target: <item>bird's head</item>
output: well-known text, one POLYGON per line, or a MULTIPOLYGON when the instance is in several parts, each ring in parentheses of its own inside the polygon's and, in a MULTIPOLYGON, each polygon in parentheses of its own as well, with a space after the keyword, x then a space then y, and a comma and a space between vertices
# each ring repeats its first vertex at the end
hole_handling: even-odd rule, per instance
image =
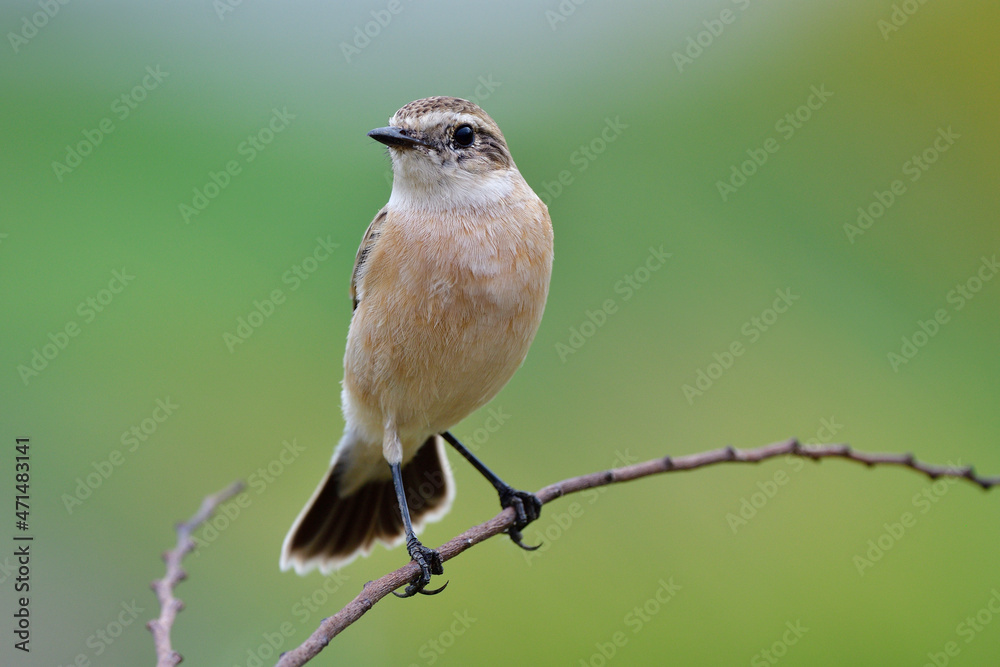
POLYGON ((390 118, 388 126, 370 131, 367 135, 388 146, 394 173, 393 197, 411 200, 423 204, 427 198, 434 198, 443 204, 484 204, 508 194, 520 177, 499 127, 487 113, 470 101, 452 97, 430 97, 406 104, 390 118))

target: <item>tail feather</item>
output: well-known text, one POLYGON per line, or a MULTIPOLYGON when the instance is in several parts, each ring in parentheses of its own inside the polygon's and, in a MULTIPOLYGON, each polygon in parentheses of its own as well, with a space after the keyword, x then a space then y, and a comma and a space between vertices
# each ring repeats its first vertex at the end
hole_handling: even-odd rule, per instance
MULTIPOLYGON (((282 549, 281 570, 293 568, 301 575, 317 567, 324 573, 347 564, 359 555, 368 555, 377 541, 391 547, 401 542, 404 536, 404 528, 391 477, 370 480, 344 497, 340 496, 341 478, 346 472, 348 464, 344 458, 338 456, 287 535, 282 549)), ((439 519, 449 510, 454 493, 454 485, 449 465, 445 457, 443 440, 438 436, 431 436, 420 448, 414 456, 402 469, 403 484, 414 530, 419 532, 425 523, 439 519)))

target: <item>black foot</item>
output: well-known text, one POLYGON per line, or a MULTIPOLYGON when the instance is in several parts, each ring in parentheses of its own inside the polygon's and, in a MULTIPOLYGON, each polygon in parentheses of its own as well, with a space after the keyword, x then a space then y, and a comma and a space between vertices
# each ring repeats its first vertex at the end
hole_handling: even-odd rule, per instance
POLYGON ((531 546, 525 545, 522 541, 523 537, 521 531, 529 524, 539 518, 542 504, 539 498, 530 492, 516 490, 511 487, 507 487, 500 491, 500 502, 502 508, 513 507, 515 511, 515 523, 506 531, 514 543, 523 549, 530 551, 537 550, 541 545, 531 546))
POLYGON ((418 593, 426 595, 435 595, 444 590, 448 582, 439 588, 432 590, 425 590, 431 579, 432 575, 443 575, 443 565, 439 555, 436 551, 421 544, 414 536, 407 541, 407 550, 412 560, 417 563, 422 571, 407 586, 402 594, 393 591, 394 595, 401 598, 411 597, 418 593))

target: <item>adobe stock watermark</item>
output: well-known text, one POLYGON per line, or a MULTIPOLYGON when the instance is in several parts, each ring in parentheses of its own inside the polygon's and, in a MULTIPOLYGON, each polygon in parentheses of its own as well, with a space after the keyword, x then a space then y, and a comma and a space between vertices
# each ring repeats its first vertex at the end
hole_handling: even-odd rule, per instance
POLYGON ((928 660, 922 667, 945 667, 950 664, 952 659, 960 655, 963 644, 968 645, 988 627, 996 617, 1000 616, 1000 590, 994 587, 980 609, 964 618, 956 627, 954 631, 958 639, 962 639, 962 644, 956 639, 947 641, 940 651, 931 651, 926 653, 928 660))
POLYGON ((555 350, 562 363, 566 363, 567 359, 583 347, 607 322, 609 318, 620 310, 621 305, 630 301, 648 282, 654 273, 660 270, 673 255, 664 251, 662 244, 659 248, 649 247, 647 257, 634 269, 620 278, 612 287, 615 297, 606 298, 595 310, 586 309, 584 318, 579 324, 569 327, 569 335, 565 342, 559 341, 555 343, 555 350))
POLYGON ((327 605, 332 596, 339 592, 344 585, 350 580, 350 576, 338 570, 325 577, 323 583, 310 594, 301 598, 291 607, 291 613, 301 625, 309 622, 314 614, 329 612, 327 605))
POLYGON ((757 173, 782 146, 792 139, 816 113, 833 97, 834 93, 827 90, 824 84, 810 86, 810 93, 803 104, 792 111, 785 114, 775 122, 774 129, 781 138, 770 136, 765 139, 760 147, 750 148, 745 151, 749 159, 731 165, 729 178, 725 180, 717 180, 716 186, 722 200, 726 201, 747 183, 748 179, 757 173))
MULTIPOLYGON (((528 565, 532 565, 536 558, 545 553, 551 548, 551 544, 559 540, 585 513, 587 508, 596 503, 608 489, 606 485, 581 492, 582 501, 572 500, 564 511, 544 512, 541 518, 529 526, 531 534, 524 534, 525 542, 539 546, 533 551, 519 550, 528 565), (539 522, 549 522, 544 528, 539 528, 539 522)), ((613 469, 630 465, 639 461, 638 457, 633 456, 627 448, 624 452, 617 450, 609 469, 613 469)))
POLYGON ((566 188, 574 182, 578 175, 586 171, 593 162, 607 150, 608 146, 616 141, 629 126, 620 120, 620 116, 616 116, 613 120, 609 117, 604 118, 604 125, 596 137, 585 144, 581 144, 577 149, 571 153, 568 160, 571 167, 575 167, 576 175, 569 169, 560 170, 553 181, 543 181, 540 189, 536 189, 536 193, 542 200, 548 206, 564 192, 566 188))
POLYGON ((208 179, 202 186, 193 188, 193 195, 190 202, 179 202, 178 207, 181 217, 185 224, 189 224, 208 207, 210 203, 218 198, 224 190, 228 188, 234 178, 242 173, 246 165, 252 162, 271 145, 277 136, 285 131, 297 116, 288 111, 287 106, 280 109, 272 108, 270 117, 257 131, 249 135, 237 145, 235 152, 242 160, 235 158, 226 161, 219 171, 208 171, 208 179))
POLYGON ((483 422, 482 426, 475 428, 471 433, 469 438, 460 440, 471 451, 476 452, 490 439, 492 435, 498 432, 511 416, 501 406, 496 408, 490 407, 487 411, 487 415, 483 422))
MULTIPOLYGON (((85 644, 89 651, 77 653, 65 666, 66 667, 88 667, 92 664, 91 660, 103 656, 122 635, 126 629, 134 625, 140 614, 146 609, 138 606, 136 600, 132 598, 131 602, 125 601, 120 602, 120 609, 107 624, 99 628, 85 639, 85 644)), ((103 658, 99 664, 106 664, 107 658, 103 658)), ((64 667, 60 662, 59 667, 64 667)), ((139 623, 140 628, 144 625, 139 623)))
POLYGON ((261 496, 299 457, 305 451, 305 447, 298 444, 296 437, 290 440, 284 440, 278 454, 264 465, 256 469, 247 479, 248 491, 243 491, 221 505, 210 519, 206 521, 192 538, 195 545, 194 555, 200 556, 203 550, 213 543, 252 505, 254 498, 261 496))
POLYGON ((885 41, 888 41, 891 34, 900 30, 919 10, 929 0, 903 0, 902 2, 893 4, 888 19, 882 18, 877 21, 876 26, 885 41))
POLYGON ((693 405, 696 398, 703 396, 726 373, 733 368, 737 359, 745 354, 748 348, 759 340, 800 298, 800 295, 793 294, 790 288, 775 290, 776 296, 770 307, 765 308, 759 315, 752 317, 741 326, 740 332, 743 337, 734 340, 720 352, 712 353, 713 361, 696 370, 693 384, 688 383, 681 385, 681 390, 689 405, 693 405))
POLYGON ((662 578, 657 581, 658 586, 651 596, 643 603, 634 607, 623 616, 622 623, 625 629, 616 630, 604 641, 594 642, 595 651, 585 658, 580 658, 577 664, 581 667, 605 667, 628 644, 629 640, 643 630, 676 596, 682 587, 674 582, 673 577, 668 577, 666 581, 662 578))
POLYGON ((5 556, 3 561, 0 565, 0 585, 2 585, 12 576, 17 573, 18 568, 15 564, 11 562, 10 556, 5 556))
MULTIPOLYGON (((917 513, 906 511, 901 514, 897 521, 882 523, 883 532, 876 537, 867 541, 865 551, 853 556, 852 561, 861 577, 877 563, 907 534, 917 525, 920 517, 930 512, 960 479, 949 477, 942 477, 911 496, 911 504, 917 513)), ((962 467, 961 459, 957 464, 948 461, 948 467, 962 467)))
POLYGON ((372 19, 363 24, 355 25, 352 34, 351 42, 344 41, 340 42, 339 47, 348 64, 375 40, 405 8, 403 0, 389 0, 384 8, 370 11, 372 19))
POLYGON ((243 5, 244 0, 213 0, 212 7, 221 23, 225 20, 227 14, 230 14, 243 5))
POLYGON ((410 663, 409 667, 417 667, 421 664, 428 666, 435 664, 477 620, 477 618, 471 616, 467 609, 462 612, 454 611, 451 619, 446 628, 435 637, 425 642, 418 648, 417 655, 423 661, 420 663, 410 663))
MULTIPOLYGON (((782 458, 786 468, 779 468, 769 478, 755 483, 756 490, 740 498, 737 510, 725 514, 725 520, 734 535, 760 514, 768 503, 777 496, 781 489, 789 484, 793 476, 805 467, 805 461, 801 456, 787 455, 782 458)), ((813 437, 803 442, 807 445, 815 445, 832 442, 834 437, 845 428, 837 421, 835 416, 821 419, 820 426, 813 437)))
POLYGON ((70 0, 38 0, 36 4, 41 10, 22 18, 20 30, 16 33, 12 31, 7 33, 8 40, 15 54, 16 54, 36 36, 40 30, 44 29, 49 23, 60 11, 63 6, 69 4, 70 0))
POLYGON ((545 17, 552 31, 556 31, 560 24, 566 22, 577 10, 577 8, 584 4, 588 0, 561 0, 554 9, 548 9, 545 13, 545 17))
POLYGON ((316 244, 311 252, 284 272, 281 277, 282 284, 289 286, 287 292, 280 288, 273 289, 261 300, 253 299, 253 307, 246 316, 237 317, 234 332, 225 331, 222 335, 223 342, 231 354, 241 345, 251 338, 254 333, 275 313, 277 308, 285 303, 289 294, 298 290, 304 282, 311 277, 339 246, 328 237, 317 237, 316 244))
POLYGON ((678 69, 679 73, 683 73, 684 68, 694 63, 724 32, 727 26, 732 25, 737 19, 751 4, 750 0, 731 0, 738 11, 728 8, 723 9, 716 18, 701 21, 705 29, 687 38, 684 51, 674 51, 672 55, 673 60, 678 69))
POLYGON ((30 351, 30 361, 26 364, 19 364, 16 369, 23 384, 27 386, 32 379, 37 377, 53 363, 68 347, 73 339, 81 333, 85 325, 92 323, 131 283, 136 278, 123 269, 111 271, 112 277, 105 288, 100 289, 95 295, 88 297, 79 303, 75 312, 82 319, 82 323, 75 319, 70 319, 60 328, 47 334, 48 341, 30 351))
POLYGON ((57 160, 50 163, 58 181, 62 182, 64 177, 81 165, 86 157, 93 153, 96 148, 103 143, 106 136, 114 132, 117 127, 115 121, 122 122, 129 118, 142 102, 146 100, 151 92, 157 89, 170 74, 161 70, 159 65, 146 67, 146 73, 137 85, 113 100, 110 105, 110 110, 113 116, 107 116, 100 120, 93 129, 86 128, 81 131, 84 138, 71 145, 67 143, 62 163, 57 160))
MULTIPOLYGON (((845 223, 843 228, 848 241, 853 245, 856 238, 867 232, 908 190, 907 185, 901 177, 893 180, 885 191, 874 190, 873 199, 867 205, 857 208, 858 216, 854 224, 845 223)), ((943 153, 947 152, 961 136, 953 131, 951 125, 946 129, 939 127, 935 138, 929 146, 918 154, 914 154, 901 166, 902 174, 911 183, 915 183, 936 163, 943 153)))
POLYGON ((902 366, 910 363, 929 342, 940 333, 942 327, 952 321, 952 314, 961 311, 996 275, 1000 269, 1000 264, 995 253, 992 257, 981 257, 980 264, 970 277, 954 286, 945 296, 945 301, 950 307, 937 308, 928 320, 918 320, 913 334, 902 336, 900 349, 887 352, 887 361, 894 372, 898 373, 902 366))
POLYGON ((796 645, 809 629, 803 626, 801 620, 797 620, 793 623, 788 620, 780 639, 775 641, 768 647, 755 654, 750 661, 751 667, 766 667, 777 664, 781 659, 787 655, 790 647, 796 645))
MULTIPOLYGON (((327 614, 329 610, 328 603, 351 578, 341 571, 335 571, 323 579, 323 583, 307 595, 303 596, 292 605, 289 613, 297 620, 299 625, 307 623, 317 613, 327 614)), ((291 621, 283 621, 273 631, 260 633, 261 643, 246 650, 245 659, 242 664, 246 667, 263 667, 273 664, 276 657, 281 655, 283 646, 295 633, 295 627, 291 621)))
POLYGON ((295 629, 291 621, 283 621, 275 630, 268 632, 266 631, 260 634, 262 642, 256 646, 246 650, 246 658, 243 664, 247 667, 261 667, 274 664, 275 658, 283 653, 282 648, 285 644, 295 633, 295 629))
POLYGON ((122 433, 120 439, 123 449, 113 449, 106 458, 90 462, 92 470, 84 476, 75 478, 76 484, 72 493, 63 493, 60 497, 66 511, 70 515, 104 485, 126 461, 126 453, 134 453, 150 439, 158 430, 180 407, 168 397, 156 399, 154 408, 148 416, 122 433))

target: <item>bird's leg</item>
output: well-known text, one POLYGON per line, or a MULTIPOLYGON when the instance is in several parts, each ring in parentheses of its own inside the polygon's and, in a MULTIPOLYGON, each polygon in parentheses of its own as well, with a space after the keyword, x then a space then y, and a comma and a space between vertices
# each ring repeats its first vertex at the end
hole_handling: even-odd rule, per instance
POLYGON ((440 556, 436 551, 425 546, 419 541, 413 530, 402 479, 401 466, 398 462, 390 465, 399 507, 404 525, 407 550, 413 561, 420 567, 421 571, 406 587, 403 594, 392 592, 398 597, 407 598, 419 593, 427 595, 432 595, 442 592, 448 583, 435 590, 425 590, 433 574, 443 575, 443 566, 440 556))
POLYGON ((515 512, 515 523, 506 531, 512 540, 521 548, 531 551, 538 549, 540 545, 532 546, 525 545, 522 541, 523 537, 521 531, 530 523, 539 518, 542 504, 537 496, 529 492, 517 490, 503 481, 484 464, 453 435, 449 432, 444 432, 441 436, 465 458, 495 487, 498 492, 502 508, 513 507, 515 512))

